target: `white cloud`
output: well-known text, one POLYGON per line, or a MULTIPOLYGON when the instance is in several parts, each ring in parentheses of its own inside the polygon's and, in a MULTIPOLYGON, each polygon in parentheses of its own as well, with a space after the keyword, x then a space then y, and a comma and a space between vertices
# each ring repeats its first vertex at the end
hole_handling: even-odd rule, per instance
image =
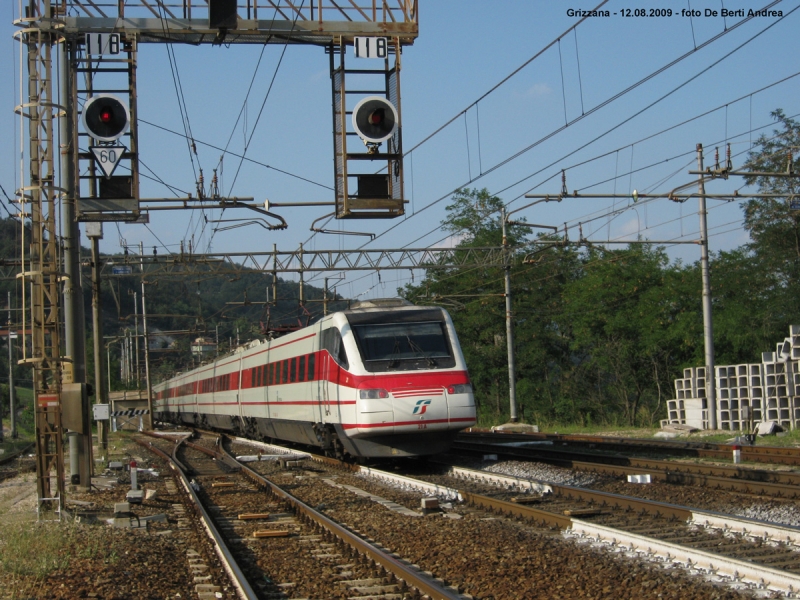
POLYGON ((538 83, 529 87, 528 89, 523 91, 521 95, 528 98, 536 98, 546 96, 552 93, 552 88, 545 83, 538 83))

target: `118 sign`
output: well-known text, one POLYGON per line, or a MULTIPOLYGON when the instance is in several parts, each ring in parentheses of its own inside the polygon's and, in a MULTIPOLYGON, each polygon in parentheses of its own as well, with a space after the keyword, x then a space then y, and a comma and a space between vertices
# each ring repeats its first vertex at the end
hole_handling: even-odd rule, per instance
POLYGON ((386 58, 388 55, 388 39, 384 37, 355 37, 354 42, 355 58, 386 58))

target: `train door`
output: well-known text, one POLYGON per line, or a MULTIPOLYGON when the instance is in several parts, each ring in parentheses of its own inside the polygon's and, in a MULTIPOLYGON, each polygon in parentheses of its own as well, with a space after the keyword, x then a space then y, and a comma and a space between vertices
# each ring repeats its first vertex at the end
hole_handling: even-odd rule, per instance
POLYGON ((268 420, 271 418, 270 401, 270 395, 272 391, 273 381, 273 372, 274 368, 271 363, 272 357, 271 347, 273 342, 269 340, 263 366, 264 372, 263 380, 264 384, 259 399, 263 404, 263 418, 268 420))
POLYGON ((332 370, 330 357, 325 347, 324 341, 327 330, 320 329, 318 336, 318 347, 320 351, 318 355, 318 363, 316 366, 318 372, 317 379, 317 386, 318 402, 320 414, 320 422, 326 423, 331 421, 331 398, 332 390, 335 394, 335 386, 332 386, 330 382, 332 370))
POLYGON ((236 413, 238 416, 239 422, 239 426, 243 428, 244 426, 244 422, 242 408, 242 389, 243 367, 243 356, 240 354, 238 366, 238 377, 236 393, 236 413))

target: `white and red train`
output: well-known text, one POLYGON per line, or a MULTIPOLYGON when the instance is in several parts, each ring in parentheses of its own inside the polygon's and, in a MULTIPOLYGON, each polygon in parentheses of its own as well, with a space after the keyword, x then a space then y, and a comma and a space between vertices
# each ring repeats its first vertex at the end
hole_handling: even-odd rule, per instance
POLYGON ((464 360, 451 319, 442 308, 418 307, 398 302, 388 305, 369 301, 358 307, 328 315, 312 325, 271 341, 255 341, 229 355, 154 386, 154 409, 156 420, 217 429, 253 439, 277 439, 316 446, 333 455, 357 458, 410 456, 434 454, 447 450, 458 431, 477 423, 474 396, 464 360))

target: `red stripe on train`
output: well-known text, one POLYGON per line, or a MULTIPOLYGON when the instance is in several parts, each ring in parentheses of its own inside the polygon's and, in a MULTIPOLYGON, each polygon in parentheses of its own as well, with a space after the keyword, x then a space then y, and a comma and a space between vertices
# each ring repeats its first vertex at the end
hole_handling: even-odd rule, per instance
POLYGON ((405 426, 421 424, 427 424, 470 423, 474 424, 477 421, 473 418, 455 418, 451 419, 441 419, 421 421, 414 421, 396 422, 369 424, 342 424, 342 429, 368 429, 405 426))

